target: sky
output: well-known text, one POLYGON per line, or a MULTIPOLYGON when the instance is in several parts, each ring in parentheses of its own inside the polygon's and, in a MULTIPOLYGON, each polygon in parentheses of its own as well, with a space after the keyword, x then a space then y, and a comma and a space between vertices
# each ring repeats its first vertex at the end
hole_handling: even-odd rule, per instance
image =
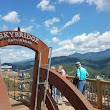
MULTIPOLYGON (((0 31, 9 30, 16 30, 18 26, 19 27, 21 28, 21 31, 29 33, 37 37, 45 43, 50 47, 52 47, 52 57, 57 56, 66 56, 72 54, 76 53, 75 52, 79 53, 96 52, 102 51, 110 48, 110 0, 15 0, 2 0, 4 1, 0 1, 0 31)), ((0 49, 0 53, 2 60, 2 62, 12 62, 17 61, 34 58, 35 54, 34 51, 31 50, 27 48, 19 46, 9 46, 0 49)))

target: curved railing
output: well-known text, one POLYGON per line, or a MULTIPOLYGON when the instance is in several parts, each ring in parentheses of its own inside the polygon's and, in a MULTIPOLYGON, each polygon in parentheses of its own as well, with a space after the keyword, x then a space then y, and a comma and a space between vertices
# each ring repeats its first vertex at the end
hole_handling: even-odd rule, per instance
MULTIPOLYGON (((62 94, 66 97, 73 107, 77 110, 92 110, 93 108, 85 98, 71 82, 72 82, 74 77, 72 76, 67 76, 67 79, 62 77, 59 73, 55 72, 54 72, 50 70, 49 75, 49 82, 60 90, 62 94), (80 104, 78 107, 78 103, 80 103, 80 104)), ((110 105, 109 95, 110 91, 109 86, 110 88, 110 82, 106 81, 104 81, 93 79, 87 79, 87 98, 91 103, 94 106, 98 108, 106 108, 106 110, 109 110, 110 105), (102 91, 104 92, 101 92, 102 91)), ((17 77, 9 78, 5 79, 6 83, 7 83, 8 91, 9 95, 16 100, 19 100, 19 97, 22 102, 26 103, 26 101, 28 101, 28 105, 30 105, 29 103, 31 95, 31 92, 32 80, 28 78, 27 80, 23 79, 22 81, 18 81, 18 79, 17 77), (21 90, 20 88, 20 84, 21 84, 25 84, 25 80, 27 85, 25 85, 25 87, 22 85, 21 90), (10 84, 14 85, 13 89, 10 85, 10 84), (18 86, 18 90, 17 88, 18 86), (13 81, 13 84, 12 83, 13 81), (26 88, 28 89, 25 89, 26 88)), ((41 73, 42 80, 45 80, 46 74, 47 69, 45 68, 41 68, 41 73)), ((52 96, 47 95, 47 99, 46 104, 47 102, 48 107, 52 107, 52 104, 49 103, 53 103, 51 98, 50 97, 52 96)), ((58 109, 57 107, 55 110, 58 109)))
MULTIPOLYGON (((62 77, 61 74, 57 73, 59 72, 51 71, 50 69, 49 76, 49 83, 50 83, 59 89, 61 92, 67 99, 75 109, 76 110, 93 110, 93 107, 92 106, 87 100, 84 96, 85 95, 82 95, 79 91, 70 81, 65 78, 62 77)), ((41 79, 42 81, 45 80, 46 76, 47 69, 45 68, 41 68, 41 72, 42 76, 41 79)))

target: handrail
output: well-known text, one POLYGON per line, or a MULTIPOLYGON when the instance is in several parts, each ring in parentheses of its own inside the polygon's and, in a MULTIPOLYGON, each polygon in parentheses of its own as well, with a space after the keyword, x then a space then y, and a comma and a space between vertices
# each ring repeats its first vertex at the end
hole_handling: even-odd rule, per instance
MULTIPOLYGON (((91 104, 95 107, 100 109, 104 108, 102 109, 110 110, 110 81, 107 81, 99 79, 93 79, 87 78, 87 87, 86 96, 88 100, 88 102, 89 100, 91 104)), ((75 76, 71 76, 67 75, 66 78, 70 81, 72 82, 74 77, 75 76)), ((11 90, 8 88, 7 88, 7 90, 11 90)), ((15 92, 17 92, 15 89, 14 87, 15 92)), ((16 81, 15 85, 17 83, 16 81)), ((9 91, 7 92, 11 93, 9 91)), ((24 92, 23 92, 24 94, 26 93, 24 92)), ((6 86, 9 87, 11 86, 6 86)), ((9 83, 11 83, 10 81, 9 83)), ((11 82, 11 79, 10 80, 11 82)))
MULTIPOLYGON (((110 110, 110 81, 106 81, 101 79, 93 79, 87 78, 87 89, 86 96, 87 98, 91 103, 94 107, 101 109, 104 108, 102 109, 110 110)), ((72 83, 72 81, 74 77, 75 76, 67 76, 67 79, 71 81, 72 83)))

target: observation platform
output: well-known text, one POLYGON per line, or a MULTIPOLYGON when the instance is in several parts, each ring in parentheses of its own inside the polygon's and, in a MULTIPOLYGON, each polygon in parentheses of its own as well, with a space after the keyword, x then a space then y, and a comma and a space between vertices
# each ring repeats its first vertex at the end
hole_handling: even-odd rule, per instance
POLYGON ((27 106, 23 105, 23 103, 19 101, 17 101, 11 98, 9 98, 10 103, 12 108, 12 110, 29 110, 29 108, 27 106))
MULTIPOLYGON (((11 104, 12 110, 30 110, 27 106, 23 105, 22 102, 17 101, 11 98, 9 99, 11 104)), ((59 110, 75 110, 68 101, 65 97, 62 97, 61 105, 60 103, 58 106, 59 110)), ((95 108, 94 108, 94 110, 100 110, 95 108)))
MULTIPOLYGON (((34 51, 35 53, 35 58, 33 72, 33 78, 31 78, 33 82, 32 83, 30 79, 29 83, 26 78, 26 82, 22 81, 19 82, 15 77, 13 77, 14 79, 8 77, 8 78, 3 80, 1 76, 0 77, 0 110, 34 110, 34 108, 36 108, 40 110, 42 106, 42 103, 43 99, 47 99, 43 101, 48 109, 49 110, 74 110, 75 107, 75 110, 95 110, 89 101, 94 101, 93 96, 90 97, 86 99, 78 90, 68 79, 69 78, 63 78, 62 75, 55 71, 50 70, 49 68, 51 60, 50 56, 51 56, 52 49, 53 48, 49 47, 38 38, 30 34, 20 31, 20 27, 19 26, 17 31, 13 30, 4 31, 0 32, 2 37, 2 38, 0 41, 0 47, 2 47, 10 45, 17 45, 26 47, 34 51), (63 100, 62 98, 62 105, 59 105, 57 106, 53 98, 52 97, 50 92, 48 92, 46 86, 42 85, 38 85, 40 84, 39 82, 45 82, 44 83, 44 84, 48 82, 53 85, 65 96, 63 100), (25 98, 25 101, 29 101, 28 105, 30 108, 30 109, 24 105, 23 104, 22 102, 18 102, 18 100, 24 101, 25 98), (10 99, 9 100, 9 96, 17 100, 17 101, 10 99), (13 91, 13 96, 9 93, 13 91), (69 100, 67 102, 66 98, 67 99, 69 100), (35 82, 39 81, 37 83, 35 82), (35 100, 38 99, 38 101, 35 100), (20 100, 19 98, 20 95, 20 100), (49 78, 48 76, 49 74, 49 78), (71 106, 70 104, 71 102, 71 106)), ((95 100, 96 105, 97 103, 98 101, 98 108, 101 108, 102 106, 100 105, 101 103, 101 94, 96 94, 95 93, 96 97, 94 98, 99 100, 95 100)), ((97 81, 94 81, 94 85, 98 84, 99 85, 100 85, 104 82, 97 81)), ((102 86, 98 86, 97 91, 100 93, 101 87, 102 86)), ((104 104, 106 102, 108 102, 104 100, 104 104)), ((106 106, 107 105, 102 105, 104 106, 102 107, 106 106)), ((21 80, 25 80, 24 78, 21 80)), ((93 82, 92 80, 91 84, 93 82)), ((107 103, 108 105, 110 104, 108 103, 107 103)))

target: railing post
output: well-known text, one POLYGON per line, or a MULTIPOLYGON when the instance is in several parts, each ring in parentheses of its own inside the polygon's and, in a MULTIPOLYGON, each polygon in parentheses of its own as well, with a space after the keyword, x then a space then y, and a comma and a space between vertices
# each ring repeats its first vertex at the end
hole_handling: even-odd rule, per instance
POLYGON ((102 107, 102 95, 101 84, 101 80, 99 79, 97 79, 97 105, 100 110, 102 107))
POLYGON ((11 95, 9 93, 10 89, 9 80, 9 75, 8 78, 8 95, 11 95))
POLYGON ((14 100, 15 98, 15 75, 14 77, 14 100))

